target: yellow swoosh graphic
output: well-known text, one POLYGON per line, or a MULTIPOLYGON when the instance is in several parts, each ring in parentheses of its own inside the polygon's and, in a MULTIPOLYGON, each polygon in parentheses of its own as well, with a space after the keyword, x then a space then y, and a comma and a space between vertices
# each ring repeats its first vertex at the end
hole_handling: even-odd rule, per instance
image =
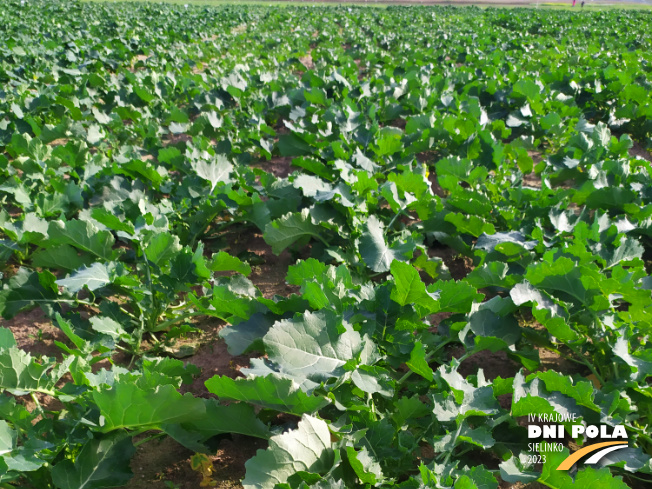
POLYGON ((592 444, 581 449, 575 452, 565 459, 557 468, 557 470, 568 470, 580 459, 586 455, 599 449, 605 447, 615 445, 626 445, 628 442, 618 441, 612 442, 604 442, 600 443, 592 444))

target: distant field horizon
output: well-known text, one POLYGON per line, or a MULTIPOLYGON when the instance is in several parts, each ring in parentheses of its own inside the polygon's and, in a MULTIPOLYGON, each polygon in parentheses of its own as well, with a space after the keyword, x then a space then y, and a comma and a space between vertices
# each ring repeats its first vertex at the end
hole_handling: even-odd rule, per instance
POLYGON ((579 10, 585 9, 603 9, 620 8, 630 10, 641 9, 645 10, 652 9, 652 0, 585 0, 585 6, 581 7, 581 0, 577 0, 574 8, 571 0, 562 1, 538 0, 85 0, 91 2, 117 2, 121 1, 200 5, 235 5, 239 4, 246 5, 288 5, 292 4, 316 6, 323 6, 345 4, 357 6, 371 6, 382 7, 392 5, 421 6, 432 5, 455 6, 466 7, 470 6, 489 7, 527 7, 532 6, 540 8, 579 10))

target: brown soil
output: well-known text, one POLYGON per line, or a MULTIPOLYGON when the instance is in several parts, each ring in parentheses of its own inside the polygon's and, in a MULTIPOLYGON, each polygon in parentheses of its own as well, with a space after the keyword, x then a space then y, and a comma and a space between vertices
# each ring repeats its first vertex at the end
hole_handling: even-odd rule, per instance
POLYGON ((449 312, 441 312, 439 313, 431 314, 429 318, 432 325, 431 329, 431 332, 436 333, 439 325, 442 321, 448 318, 453 314, 449 312))
POLYGON ((466 256, 462 256, 456 251, 447 247, 434 247, 429 250, 429 257, 440 257, 449 270, 452 278, 456 280, 460 280, 470 273, 474 269, 472 259, 466 256))
POLYGON ((387 124, 387 127, 394 127, 403 130, 405 130, 407 123, 406 119, 400 117, 396 119, 387 124))
POLYGON ((433 172, 435 171, 430 171, 428 178, 429 182, 431 183, 431 187, 434 194, 440 197, 446 197, 448 192, 442 188, 438 182, 437 175, 433 172))
POLYGON ((189 460, 192 452, 171 439, 166 437, 141 444, 131 462, 131 467, 134 474, 133 478, 125 487, 129 489, 151 489, 166 488, 165 480, 175 481, 180 488, 187 489, 199 487, 201 475, 191 470, 189 460), (181 481, 185 481, 185 485, 178 484, 181 481))
MULTIPOLYGON (((500 351, 493 353, 489 350, 485 350, 472 355, 462 362, 459 368, 459 373, 466 377, 469 375, 476 375, 481 367, 487 380, 492 380, 498 377, 505 378, 513 377, 520 370, 520 365, 510 359, 504 351, 500 351)), ((466 350, 463 346, 457 346, 450 349, 451 358, 458 358, 465 354, 466 350)))
POLYGON ((523 176, 523 185, 527 187, 532 187, 540 189, 542 185, 542 181, 540 175, 539 175, 535 173, 530 173, 523 176))
MULTIPOLYGON (((166 489, 170 487, 176 487, 180 489, 198 489, 202 480, 201 474, 191 469, 190 460, 193 453, 169 438, 164 438, 148 442, 140 446, 131 462, 131 466, 135 476, 124 488, 129 489, 166 489), (173 482, 176 486, 166 485, 166 481, 173 482)), ((222 440, 216 454, 210 457, 214 470, 212 478, 216 484, 210 487, 225 489, 242 487, 240 481, 245 475, 245 462, 255 455, 256 450, 267 448, 264 441, 242 436, 234 435, 232 439, 226 438, 222 440)))
POLYGON ((638 157, 646 160, 652 163, 652 153, 645 148, 641 143, 635 141, 632 148, 631 147, 629 151, 629 155, 633 157, 638 157))
POLYGON ((163 138, 163 143, 166 147, 169 146, 176 146, 180 143, 186 143, 192 140, 192 137, 187 134, 179 133, 181 134, 175 134, 169 133, 163 138))
POLYGON ((261 169, 279 178, 286 178, 292 171, 291 167, 292 157, 275 157, 268 160, 263 160, 249 165, 253 167, 261 169))
MULTIPOLYGON (((246 355, 237 356, 233 356, 228 353, 227 347, 224 341, 220 339, 215 340, 200 347, 195 354, 186 359, 186 363, 193 364, 201 369, 201 374, 194 380, 192 384, 182 386, 181 393, 189 392, 196 396, 203 397, 211 397, 204 384, 209 378, 218 375, 224 375, 235 379, 239 374, 239 369, 249 366, 249 361, 250 357, 246 355)), ((217 333, 221 327, 213 329, 212 333, 217 333)))
MULTIPOLYGON (((544 371, 553 370, 567 374, 579 373, 583 371, 583 366, 556 353, 555 352, 543 347, 537 346, 536 349, 539 353, 540 365, 539 370, 544 371)), ((522 327, 527 326, 531 327, 536 330, 542 332, 547 332, 546 328, 532 317, 531 313, 529 311, 524 313, 524 320, 520 323, 522 327)))
POLYGON ((265 298, 271 298, 276 295, 286 297, 299 291, 298 287, 286 283, 285 279, 289 266, 294 264, 296 260, 291 255, 287 249, 277 256, 272 251, 259 232, 252 233, 251 229, 234 229, 226 237, 228 244, 227 250, 233 257, 243 252, 252 253, 258 257, 260 264, 252 264, 252 272, 248 278, 258 287, 265 298))
POLYGON ((299 61, 309 70, 314 70, 315 66, 311 53, 312 50, 309 50, 307 54, 303 57, 299 57, 299 61))
POLYGON ((257 450, 267 448, 267 443, 263 440, 242 436, 234 435, 232 439, 225 439, 221 444, 213 460, 215 471, 213 479, 218 483, 216 487, 221 488, 241 487, 239 481, 244 478, 245 472, 244 464, 255 455, 257 450))
POLYGON ((538 350, 541 363, 540 370, 545 371, 550 370, 554 370, 558 372, 562 372, 567 375, 569 374, 578 373, 583 371, 583 366, 577 363, 567 359, 550 350, 543 348, 537 348, 538 350))
POLYGON ((279 119, 273 127, 273 128, 277 135, 283 135, 288 134, 290 133, 290 129, 286 126, 285 121, 284 119, 279 119))
POLYGON ((532 159, 535 166, 540 163, 543 159, 544 154, 540 151, 528 150, 527 152, 528 154, 532 159))
POLYGON ((39 356, 44 355, 50 357, 61 358, 61 351, 54 343, 54 341, 66 342, 67 338, 59 328, 53 325, 40 308, 20 313, 12 319, 8 320, 0 318, 0 326, 10 329, 14 335, 18 347, 29 352, 33 356, 39 356))
POLYGON ((502 480, 499 488, 504 489, 548 489, 548 487, 538 482, 534 482, 527 484, 519 483, 511 484, 502 480))
POLYGON ((56 139, 51 141, 48 145, 54 147, 58 146, 62 146, 66 144, 70 140, 67 138, 58 138, 56 139))
POLYGON ((362 64, 360 59, 354 59, 354 62, 358 68, 358 78, 357 76, 358 81, 362 81, 365 77, 367 72, 366 67, 364 64, 362 64))

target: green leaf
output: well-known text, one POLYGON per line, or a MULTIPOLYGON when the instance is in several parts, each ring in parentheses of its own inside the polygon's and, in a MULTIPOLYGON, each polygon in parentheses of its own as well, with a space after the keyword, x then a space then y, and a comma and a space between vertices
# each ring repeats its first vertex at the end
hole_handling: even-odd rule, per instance
POLYGON ((600 408, 594 403, 595 391, 593 385, 590 381, 575 381, 568 375, 564 375, 553 370, 549 370, 545 372, 537 372, 536 376, 544 382, 546 389, 550 392, 556 391, 574 399, 578 405, 583 406, 600 413, 600 408))
POLYGON ((0 239, 0 264, 3 264, 9 261, 13 254, 21 248, 18 244, 10 240, 0 239))
POLYGON ((625 362, 631 368, 631 379, 637 381, 641 381, 652 375, 652 362, 631 354, 629 350, 629 344, 627 340, 624 336, 620 336, 616 341, 613 351, 614 354, 625 362))
POLYGON ((615 250, 611 250, 605 247, 598 254, 605 260, 607 268, 610 268, 622 261, 627 261, 636 258, 642 258, 645 248, 641 245, 637 239, 631 238, 623 238, 620 245, 615 250))
POLYGON ((591 135, 593 140, 594 141, 601 146, 607 148, 609 147, 611 139, 611 132, 609 128, 603 121, 597 123, 591 135))
POLYGON ((490 253, 497 249, 495 248, 500 245, 509 244, 517 245, 518 249, 531 250, 537 245, 536 241, 527 241, 524 235, 517 231, 509 231, 490 234, 482 234, 477 241, 474 248, 484 250, 490 253))
POLYGON ((11 455, 8 454, 4 456, 4 460, 0 458, 0 462, 3 462, 9 471, 14 471, 20 473, 34 472, 44 466, 47 462, 39 457, 36 450, 27 448, 23 448, 14 451, 11 455))
POLYGON ((169 260, 182 249, 178 237, 166 232, 155 234, 149 241, 146 246, 144 251, 146 256, 150 261, 159 266, 169 260))
POLYGON ((128 334, 117 321, 108 317, 95 316, 90 319, 91 328, 95 331, 111 336, 114 340, 118 341, 123 337, 129 338, 128 334))
POLYGON ((274 254, 279 255, 283 250, 302 238, 314 237, 319 239, 321 228, 313 223, 309 213, 309 209, 305 208, 301 212, 289 213, 267 224, 263 236, 265 242, 271 246, 274 254))
POLYGON ((535 100, 539 98, 540 88, 535 82, 528 78, 517 81, 514 85, 513 88, 514 93, 523 95, 529 99, 535 100))
POLYGON ((483 294, 478 294, 476 289, 472 286, 463 281, 458 281, 450 280, 448 281, 438 281, 428 287, 428 290, 431 294, 438 293, 439 308, 439 312, 443 312, 466 313, 470 312, 472 305, 475 301, 479 301, 483 298, 483 294))
POLYGON ((11 105, 11 109, 15 116, 20 119, 23 119, 24 115, 24 114, 21 108, 16 103, 12 103, 11 105))
POLYGON ((73 330, 72 326, 68 321, 64 320, 60 313, 56 313, 56 317, 57 323, 60 328, 76 348, 83 351, 87 345, 87 341, 78 336, 73 330))
POLYGON ((243 320, 247 320, 255 313, 264 307, 253 299, 247 296, 243 297, 237 293, 228 285, 216 285, 213 289, 210 299, 212 308, 204 310, 207 315, 215 316, 225 320, 233 321, 234 317, 243 320))
POLYGON ((475 237, 479 237, 483 234, 495 234, 495 229, 493 224, 484 220, 484 219, 475 215, 471 215, 451 212, 446 214, 444 221, 452 223, 460 234, 468 234, 475 237))
POLYGON ((565 257, 561 257, 557 259, 548 258, 544 261, 538 264, 529 266, 526 273, 526 278, 530 283, 538 288, 562 294, 560 298, 564 300, 573 299, 582 305, 589 306, 592 298, 595 293, 591 288, 594 272, 584 267, 578 266, 571 260, 565 257))
POLYGON ((95 225, 88 221, 72 220, 67 222, 59 221, 51 221, 48 230, 49 241, 55 244, 66 244, 87 252, 92 254, 99 258, 109 261, 114 259, 117 253, 113 250, 114 240, 112 233, 108 231, 100 231, 95 225))
POLYGON ((524 465, 518 456, 513 456, 508 460, 503 462, 499 465, 501 478, 505 481, 511 483, 522 482, 526 483, 535 481, 539 478, 539 474, 533 471, 532 467, 524 465))
POLYGON ((162 424, 180 423, 204 415, 205 409, 202 400, 189 394, 182 395, 170 384, 158 386, 152 389, 147 389, 127 381, 117 383, 110 389, 92 392, 93 398, 98 407, 103 418, 102 431, 107 432, 123 428, 136 429, 146 428, 151 429, 160 428, 162 424))
POLYGON ((226 252, 222 251, 213 255, 210 262, 207 265, 210 270, 215 272, 228 271, 235 271, 247 276, 251 273, 251 267, 236 257, 232 256, 226 252))
POLYGON ((560 125, 562 120, 558 113, 552 112, 541 118, 540 121, 541 127, 546 130, 556 127, 560 125))
POLYGON ((211 183, 211 194, 218 183, 230 183, 230 175, 233 171, 233 166, 225 155, 217 154, 210 160, 201 158, 199 159, 191 160, 191 165, 197 175, 211 183))
POLYGON ((332 467, 334 460, 334 454, 331 448, 331 437, 327 424, 320 419, 304 414, 296 429, 286 433, 271 437, 267 451, 259 450, 255 456, 245 463, 246 474, 242 484, 245 489, 273 489, 276 484, 286 483, 289 477, 300 471, 321 474, 325 473, 332 467))
POLYGON ((521 338, 521 330, 516 319, 513 315, 502 316, 494 312, 488 308, 483 308, 472 313, 469 317, 469 325, 474 334, 481 336, 499 338, 509 345, 515 344, 521 338))
POLYGON ((69 245, 65 244, 61 244, 38 250, 32 256, 32 265, 36 267, 45 268, 65 269, 70 271, 77 270, 92 263, 92 258, 87 255, 79 255, 78 251, 69 245))
POLYGON ((347 446, 346 448, 347 458, 354 471, 362 483, 369 484, 375 484, 383 481, 384 477, 383 478, 382 470, 380 465, 369 452, 365 446, 358 453, 353 446, 347 446))
POLYGON ((51 304, 58 296, 56 289, 55 278, 50 272, 33 272, 21 267, 18 271, 0 291, 0 315, 7 319, 14 317, 17 313, 24 309, 38 305, 42 305, 51 304))
POLYGON ((133 476, 130 465, 131 458, 136 451, 130 436, 122 431, 89 440, 83 447, 75 459, 74 463, 70 460, 64 460, 55 465, 52 470, 52 479, 58 489, 95 489, 124 486, 133 476))
POLYGON ((575 401, 567 396, 555 391, 550 392, 545 388, 545 384, 537 377, 526 383, 523 375, 519 372, 514 378, 514 394, 512 404, 512 416, 516 417, 531 414, 551 414, 556 412, 563 416, 570 415, 577 412, 578 407, 575 401))
POLYGON ((75 272, 66 278, 57 280, 57 285, 64 287, 72 293, 76 293, 86 287, 90 292, 107 285, 112 282, 106 264, 95 262, 89 267, 85 267, 75 272))
POLYGON ((301 191, 305 197, 315 198, 317 195, 319 200, 323 200, 321 196, 328 195, 333 191, 332 185, 320 178, 312 175, 301 174, 293 178, 293 186, 301 191))
POLYGON ((616 210, 621 209, 627 204, 635 202, 638 196, 637 192, 623 187, 613 187, 609 186, 593 191, 586 199, 586 206, 592 209, 612 209, 616 210))
POLYGON ((409 304, 416 304, 423 312, 422 317, 439 309, 439 305, 436 299, 431 296, 426 290, 426 286, 422 281, 416 269, 411 265, 397 261, 393 261, 390 266, 391 273, 394 279, 394 287, 391 293, 391 299, 395 301, 402 306, 409 304))
POLYGON ((466 474, 476 485, 480 489, 498 489, 498 482, 491 471, 487 469, 484 465, 479 465, 471 468, 466 474))
POLYGON ((471 480, 471 478, 466 475, 462 475, 456 480, 454 485, 454 489, 479 489, 477 485, 471 480))
POLYGON ((51 381, 47 375, 47 371, 52 367, 48 364, 42 365, 35 360, 30 354, 16 347, 0 350, 0 389, 5 389, 18 395, 27 392, 35 392, 41 390, 46 390, 50 388, 51 381))
POLYGON ((0 420, 0 457, 12 451, 15 447, 16 433, 5 420, 0 420))
POLYGON ((267 376, 242 379, 234 379, 224 376, 215 376, 205 382, 207 389, 222 400, 239 401, 245 402, 268 409, 272 409, 296 415, 301 415, 305 413, 313 413, 329 404, 328 400, 322 397, 311 396, 300 390, 299 385, 291 379, 283 378, 278 375, 271 374, 267 376))
POLYGON ((410 359, 406 363, 410 369, 424 378, 429 381, 433 381, 433 371, 428 364, 425 358, 425 348, 421 342, 417 341, 410 354, 410 359))
POLYGON ((9 349, 17 346, 16 341, 13 334, 11 330, 0 326, 0 349, 9 349))
POLYGON ((157 97, 144 88, 140 86, 134 84, 133 89, 134 92, 143 102, 148 103, 152 101, 157 97))
POLYGON ((481 266, 476 268, 469 273, 463 280, 468 283, 479 289, 491 286, 510 288, 519 280, 518 276, 509 273, 509 264, 502 262, 493 261, 485 263, 481 266))
POLYGON ((351 379, 354 385, 362 391, 369 394, 373 394, 377 393, 386 397, 392 397, 394 393, 393 387, 395 382, 390 376, 388 371, 382 367, 376 366, 361 365, 351 373, 351 379))
POLYGON ((398 247, 390 247, 385 239, 385 228, 381 221, 374 215, 370 215, 363 228, 365 230, 359 240, 358 246, 358 250, 365 264, 374 272, 385 272, 389 270, 393 260, 406 261, 404 254, 406 249, 398 247))
POLYGON ((529 283, 527 281, 514 286, 510 291, 510 295, 515 305, 519 306, 526 303, 533 303, 534 307, 538 306, 538 308, 550 310, 551 314, 554 316, 558 316, 565 315, 563 309, 552 300, 549 295, 535 288, 529 283))
POLYGON ((288 156, 300 156, 312 154, 313 148, 305 141, 293 133, 280 135, 277 143, 276 144, 279 150, 281 156, 287 157, 288 156))
POLYGON ((388 126, 381 129, 375 142, 377 146, 376 153, 380 156, 391 155, 403 149, 403 145, 402 141, 403 131, 394 127, 388 126))
POLYGON ((232 355, 241 355, 246 352, 249 348, 256 347, 259 342, 259 349, 263 350, 262 339, 269 330, 273 324, 274 320, 261 313, 253 313, 248 320, 240 322, 237 324, 226 327, 220 330, 219 335, 226 342, 228 351, 232 355))
POLYGON ((214 436, 226 433, 233 433, 265 439, 269 438, 270 434, 268 428, 256 415, 254 407, 241 403, 234 403, 227 405, 222 405, 214 399, 203 399, 205 406, 205 413, 194 417, 193 419, 179 424, 166 424, 162 426, 162 430, 186 447, 192 450, 204 452, 210 451, 202 444, 214 436))
POLYGON ((569 455, 569 449, 565 448, 560 452, 545 452, 546 460, 543 466, 541 474, 538 481, 553 489, 593 488, 596 489, 628 489, 629 487, 620 477, 613 476, 608 468, 603 468, 596 470, 591 467, 580 468, 573 479, 567 471, 557 470, 557 468, 569 455))
POLYGON ((457 419, 461 420, 471 416, 490 416, 499 412, 499 406, 494 396, 492 387, 488 385, 474 386, 453 368, 442 365, 435 374, 435 378, 445 381, 450 388, 451 394, 445 397, 442 393, 437 393, 433 396, 434 404, 434 413, 439 421, 446 422, 457 419))
MULTIPOLYGON (((284 375, 299 381, 304 378, 317 382, 341 375, 345 363, 360 354, 366 354, 369 348, 375 348, 370 340, 364 343, 359 333, 353 330, 351 326, 342 322, 332 311, 323 310, 315 313, 307 312, 302 316, 289 320, 277 321, 263 339, 269 359, 277 363, 284 375)), ((361 358, 361 364, 368 363, 368 358, 361 358)))
POLYGON ((410 419, 418 419, 427 416, 431 414, 429 407, 420 400, 418 395, 414 395, 413 397, 402 397, 393 404, 395 408, 392 412, 392 418, 396 426, 400 428, 410 419))
POLYGON ((104 133, 99 125, 95 124, 91 124, 88 129, 87 133, 87 137, 86 139, 89 144, 94 145, 99 142, 106 137, 105 133, 104 133))
POLYGON ((127 220, 121 218, 101 207, 94 207, 91 213, 92 218, 111 229, 117 231, 121 231, 133 236, 135 232, 133 223, 127 220))
POLYGON ((327 273, 327 265, 313 258, 309 258, 306 260, 300 260, 294 265, 288 266, 287 281, 290 284, 300 286, 304 284, 306 280, 313 280, 317 277, 320 277, 327 273))
POLYGON ((453 431, 439 437, 436 437, 433 443, 433 449, 437 452, 448 452, 453 450, 462 443, 466 443, 478 446, 486 450, 494 446, 495 441, 487 427, 481 426, 474 428, 469 427, 466 422, 462 421, 462 428, 458 431, 453 431))

